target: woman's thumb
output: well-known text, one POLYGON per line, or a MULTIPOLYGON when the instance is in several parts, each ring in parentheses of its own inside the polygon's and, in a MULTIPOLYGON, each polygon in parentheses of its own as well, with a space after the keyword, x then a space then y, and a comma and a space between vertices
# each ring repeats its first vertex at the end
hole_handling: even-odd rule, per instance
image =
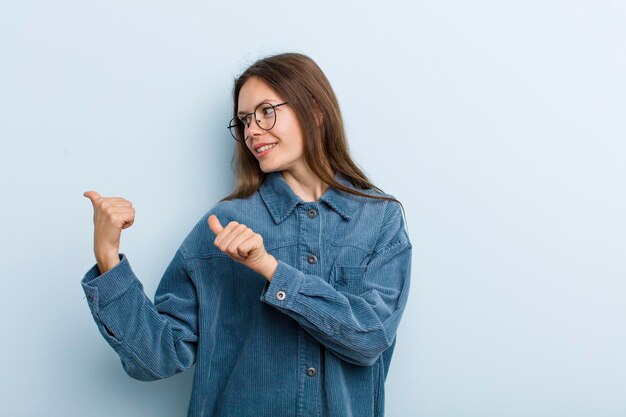
POLYGON ((216 235, 220 233, 223 229, 222 225, 221 224, 216 215, 212 214, 208 219, 208 224, 210 228, 216 235))
POLYGON ((101 197, 100 194, 94 191, 88 191, 82 194, 84 196, 90 199, 93 205, 94 201, 101 197))

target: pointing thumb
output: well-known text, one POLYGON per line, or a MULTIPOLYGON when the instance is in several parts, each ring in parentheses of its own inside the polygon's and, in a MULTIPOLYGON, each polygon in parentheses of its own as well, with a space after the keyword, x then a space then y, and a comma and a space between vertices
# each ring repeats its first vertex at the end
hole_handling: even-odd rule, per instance
POLYGON ((216 215, 212 214, 208 219, 208 224, 210 228, 216 235, 220 233, 223 229, 222 225, 221 224, 216 215))
POLYGON ((96 202, 94 201, 101 197, 100 194, 94 191, 88 191, 82 194, 82 195, 90 199, 92 203, 96 202))

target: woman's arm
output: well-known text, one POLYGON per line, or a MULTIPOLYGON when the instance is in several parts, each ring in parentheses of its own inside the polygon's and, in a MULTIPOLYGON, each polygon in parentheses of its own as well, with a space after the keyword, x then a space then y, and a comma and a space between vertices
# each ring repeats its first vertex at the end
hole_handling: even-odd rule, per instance
POLYGON ((314 337, 344 360, 360 365, 372 365, 381 353, 393 344, 396 331, 407 300, 410 279, 412 247, 405 230, 401 212, 398 204, 388 204, 379 235, 371 257, 367 265, 337 267, 339 271, 349 275, 350 282, 358 282, 358 291, 339 285, 335 287, 319 276, 306 274, 266 253, 262 237, 247 226, 233 221, 223 228, 216 216, 209 216, 208 223, 215 236, 214 245, 235 260, 263 275, 269 282, 263 289, 261 300, 275 307, 297 321, 314 337))
POLYGON ((192 281, 180 248, 167 268, 157 288, 154 304, 146 297, 142 285, 133 272, 126 256, 121 253, 119 263, 114 267, 103 274, 99 274, 98 265, 94 265, 87 273, 81 282, 86 295, 92 315, 102 335, 118 354, 125 370, 132 377, 139 380, 153 380, 168 377, 190 367, 195 363, 198 338, 198 305, 195 286, 192 281))
POLYGON ((88 271, 81 282, 87 298, 92 315, 102 335, 120 356, 124 368, 129 375, 140 380, 151 380, 168 377, 189 367, 195 362, 198 337, 198 305, 195 285, 193 284, 181 247, 176 253, 160 281, 153 304, 146 296, 142 285, 133 272, 125 254, 118 255, 121 232, 134 224, 135 212, 130 201, 119 197, 104 197, 93 190, 82 194, 92 202, 94 213, 94 253, 98 263, 88 271))
POLYGON ((385 219, 385 230, 379 237, 379 242, 384 242, 384 246, 376 248, 366 267, 356 266, 339 267, 335 270, 346 277, 335 276, 335 280, 347 279, 346 287, 339 283, 334 286, 321 277, 304 273, 280 260, 270 283, 265 286, 261 299, 296 320, 315 338, 342 359, 354 364, 369 366, 375 363, 380 354, 393 344, 398 326, 407 301, 410 282, 412 247, 405 230, 401 214, 395 203, 385 219), (358 285, 358 291, 351 290, 349 285, 358 285))

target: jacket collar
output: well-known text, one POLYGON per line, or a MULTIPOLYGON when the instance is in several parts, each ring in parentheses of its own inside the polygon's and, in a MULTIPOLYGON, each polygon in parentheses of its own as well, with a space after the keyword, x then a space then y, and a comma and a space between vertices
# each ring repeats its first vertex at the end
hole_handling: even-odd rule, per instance
MULTIPOLYGON (((306 204, 303 200, 293 192, 283 177, 280 171, 275 171, 266 174, 264 180, 259 189, 259 192, 275 223, 279 224, 287 218, 298 204, 306 204)), ((333 187, 329 187, 324 194, 320 197, 320 201, 323 201, 337 213, 347 220, 349 220, 357 204, 352 195, 339 190, 333 187)), ((337 181, 353 189, 356 188, 342 174, 337 173, 334 177, 337 181)))

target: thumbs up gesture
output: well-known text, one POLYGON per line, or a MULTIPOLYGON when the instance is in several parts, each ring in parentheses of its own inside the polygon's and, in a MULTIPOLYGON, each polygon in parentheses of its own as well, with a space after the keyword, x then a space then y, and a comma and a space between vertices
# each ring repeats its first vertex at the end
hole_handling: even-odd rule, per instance
POLYGON ((94 213, 93 217, 94 225, 94 251, 101 274, 115 266, 119 262, 119 258, 118 254, 120 242, 121 231, 129 227, 134 223, 135 215, 135 211, 130 201, 117 197, 103 197, 98 193, 94 191, 87 191, 82 195, 90 199, 93 206, 94 213))
POLYGON ((245 225, 232 220, 226 227, 223 227, 216 215, 212 214, 208 219, 208 224, 210 228, 216 235, 214 242, 215 246, 225 253, 231 258, 256 271, 270 281, 278 264, 277 260, 270 254, 265 249, 262 236, 245 225))

